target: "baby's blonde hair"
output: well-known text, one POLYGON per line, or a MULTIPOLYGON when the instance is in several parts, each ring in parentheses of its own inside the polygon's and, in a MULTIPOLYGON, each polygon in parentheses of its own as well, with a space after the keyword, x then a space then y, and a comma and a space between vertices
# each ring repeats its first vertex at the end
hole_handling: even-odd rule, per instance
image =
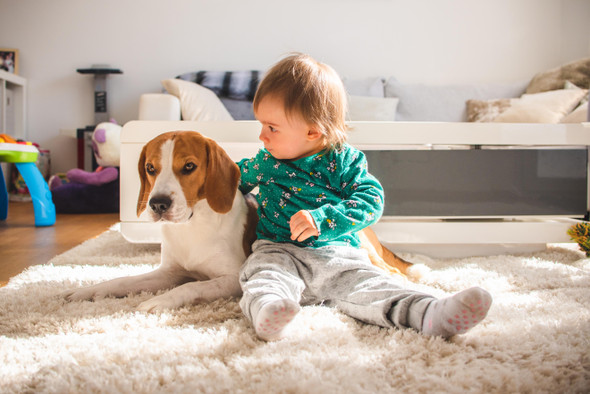
POLYGON ((340 148, 346 140, 346 128, 347 96, 341 79, 333 68, 317 61, 308 55, 296 53, 281 60, 268 71, 259 85, 254 98, 253 107, 255 112, 263 98, 270 96, 282 99, 284 104, 284 109, 287 116, 300 115, 306 123, 316 126, 322 134, 328 148, 340 148))

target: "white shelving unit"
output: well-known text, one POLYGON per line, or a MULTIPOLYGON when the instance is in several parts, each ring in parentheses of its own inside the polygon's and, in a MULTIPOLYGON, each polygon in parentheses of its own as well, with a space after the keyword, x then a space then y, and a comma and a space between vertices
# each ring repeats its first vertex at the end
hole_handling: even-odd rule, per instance
MULTIPOLYGON (((441 257, 456 257, 515 252, 526 252, 544 249, 547 243, 572 242, 566 230, 575 223, 575 218, 563 216, 534 216, 485 218, 423 217, 383 217, 373 228, 382 242, 397 252, 413 252, 441 257)), ((540 147, 566 148, 573 146, 590 150, 590 122, 575 124, 510 124, 488 123, 386 122, 350 122, 349 142, 363 150, 414 149, 465 149, 466 145, 497 149, 540 147)), ((124 126, 121 136, 121 233, 132 242, 160 242, 159 223, 151 223, 144 217, 138 218, 136 214, 137 199, 140 185, 137 173, 137 163, 142 147, 146 142, 164 131, 175 130, 197 130, 216 140, 228 153, 233 160, 254 155, 261 145, 258 139, 260 127, 258 122, 240 121, 224 122, 150 121, 132 121, 124 126)), ((580 171, 590 175, 589 162, 580 171)), ((590 200, 590 182, 586 194, 590 200)), ((590 201, 586 203, 590 212, 590 201)), ((383 184, 388 179, 380 179, 383 184)))
POLYGON ((0 70, 0 133, 5 133, 17 138, 27 139, 26 116, 26 90, 27 80, 20 76, 0 70))

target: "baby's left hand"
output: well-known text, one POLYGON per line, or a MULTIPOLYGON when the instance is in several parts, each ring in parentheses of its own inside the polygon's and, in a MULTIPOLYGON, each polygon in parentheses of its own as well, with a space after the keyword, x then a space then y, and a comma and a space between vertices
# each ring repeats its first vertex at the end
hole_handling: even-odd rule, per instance
POLYGON ((319 233, 317 229, 314 221, 310 213, 305 210, 301 210, 292 216, 290 220, 291 240, 296 240, 301 242, 312 236, 319 236, 319 233))

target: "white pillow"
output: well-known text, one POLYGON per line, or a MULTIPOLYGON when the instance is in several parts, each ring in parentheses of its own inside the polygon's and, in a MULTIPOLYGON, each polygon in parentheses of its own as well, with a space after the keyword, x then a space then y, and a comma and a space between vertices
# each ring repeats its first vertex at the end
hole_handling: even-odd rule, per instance
POLYGON ((588 108, 589 104, 587 100, 585 103, 580 105, 573 111, 567 115, 562 119, 561 119, 560 123, 579 123, 588 121, 588 108))
POLYGON ((398 98, 383 98, 364 96, 356 96, 349 96, 348 111, 348 119, 352 121, 394 121, 399 100, 398 98))
POLYGON ((563 89, 532 94, 523 94, 520 99, 512 99, 511 106, 494 119, 493 122, 518 123, 558 123, 569 113, 574 109, 587 93, 585 89, 563 89))
POLYGON ((213 91, 195 83, 178 79, 168 79, 160 81, 168 93, 180 98, 181 111, 183 120, 196 121, 229 121, 233 119, 223 104, 213 91))

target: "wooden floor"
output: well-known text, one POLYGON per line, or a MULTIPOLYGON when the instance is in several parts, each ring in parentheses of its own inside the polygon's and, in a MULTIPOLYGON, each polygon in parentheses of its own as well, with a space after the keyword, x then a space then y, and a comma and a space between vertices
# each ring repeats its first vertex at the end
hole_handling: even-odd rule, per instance
POLYGON ((9 205, 8 216, 5 221, 0 221, 0 287, 5 285, 11 277, 17 275, 28 266, 45 263, 58 254, 62 253, 86 240, 97 236, 119 221, 119 213, 103 214, 58 214, 55 225, 48 227, 35 227, 33 204, 29 202, 11 202, 9 205))

